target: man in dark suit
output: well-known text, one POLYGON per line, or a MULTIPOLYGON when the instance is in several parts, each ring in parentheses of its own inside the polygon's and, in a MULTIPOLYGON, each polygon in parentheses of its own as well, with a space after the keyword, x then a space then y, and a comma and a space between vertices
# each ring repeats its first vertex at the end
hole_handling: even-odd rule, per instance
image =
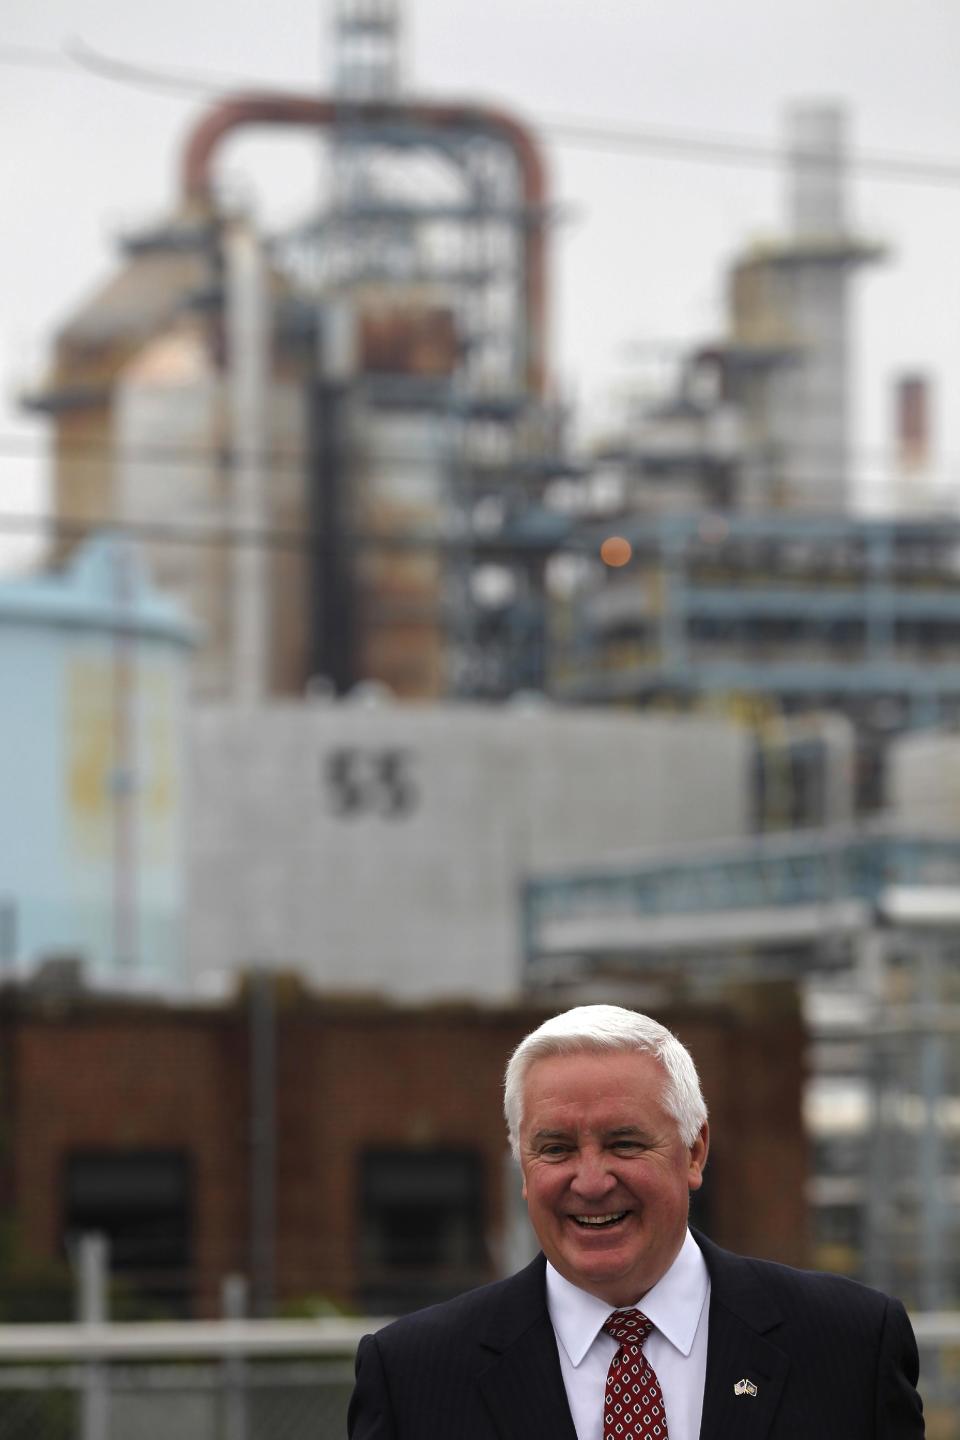
POLYGON ((524 1197, 543 1253, 520 1274, 396 1322, 361 1342, 348 1428, 351 1440, 836 1440, 913 1440, 924 1435, 915 1340, 901 1303, 848 1280, 733 1256, 686 1228, 690 1192, 700 1187, 709 1144, 707 1116, 693 1060, 672 1034, 648 1017, 616 1007, 586 1005, 548 1021, 520 1043, 507 1068, 504 1104, 510 1140, 522 1168, 524 1197))

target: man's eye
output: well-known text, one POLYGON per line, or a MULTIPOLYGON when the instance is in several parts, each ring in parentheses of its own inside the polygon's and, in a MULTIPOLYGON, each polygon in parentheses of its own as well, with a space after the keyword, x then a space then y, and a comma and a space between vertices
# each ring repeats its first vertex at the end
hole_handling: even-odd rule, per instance
POLYGON ((642 1151, 645 1147, 638 1141, 620 1141, 614 1143, 612 1148, 619 1153, 633 1154, 642 1151))
POLYGON ((550 1144, 542 1147, 540 1152, 543 1157, 551 1159, 563 1158, 569 1153, 570 1147, 560 1144, 550 1144))

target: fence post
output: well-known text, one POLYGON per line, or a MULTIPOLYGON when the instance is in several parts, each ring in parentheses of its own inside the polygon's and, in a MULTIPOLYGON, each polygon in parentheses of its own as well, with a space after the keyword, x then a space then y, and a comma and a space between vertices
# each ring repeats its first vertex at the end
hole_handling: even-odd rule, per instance
MULTIPOLYGON (((77 1247, 77 1276, 78 1282, 77 1303, 78 1317, 82 1325, 104 1324, 108 1317, 107 1281, 108 1267, 108 1242, 104 1235, 90 1233, 80 1235, 77 1247)), ((108 1440, 109 1418, 108 1372, 103 1362, 91 1359, 85 1363, 81 1402, 81 1440, 108 1440)))
MULTIPOLYGON (((247 1409, 246 1362, 244 1356, 230 1354, 223 1360, 224 1440, 247 1440, 247 1409)), ((245 1318, 247 1310, 247 1282, 244 1276, 232 1273, 224 1278, 222 1289, 222 1305, 224 1320, 237 1321, 245 1318)))

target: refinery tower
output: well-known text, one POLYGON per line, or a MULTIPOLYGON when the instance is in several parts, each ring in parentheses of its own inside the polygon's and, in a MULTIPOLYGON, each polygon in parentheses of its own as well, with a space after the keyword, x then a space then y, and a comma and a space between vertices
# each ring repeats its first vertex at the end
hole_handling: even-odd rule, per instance
POLYGON ((536 139, 514 116, 483 106, 411 99, 402 88, 398 0, 338 0, 333 16, 336 83, 328 96, 257 93, 227 97, 198 118, 182 149, 178 203, 163 223, 126 237, 114 276, 59 330, 51 369, 30 402, 55 418, 54 489, 63 551, 87 530, 113 520, 142 527, 157 583, 180 598, 202 632, 192 680, 199 696, 250 701, 312 688, 342 693, 375 679, 399 697, 498 696, 541 683, 542 552, 474 544, 478 529, 499 534, 536 499, 556 463, 559 424, 546 385, 546 177, 536 139), (326 192, 301 223, 268 238, 245 212, 223 199, 216 172, 223 140, 264 127, 293 134, 314 133, 326 157, 326 192))

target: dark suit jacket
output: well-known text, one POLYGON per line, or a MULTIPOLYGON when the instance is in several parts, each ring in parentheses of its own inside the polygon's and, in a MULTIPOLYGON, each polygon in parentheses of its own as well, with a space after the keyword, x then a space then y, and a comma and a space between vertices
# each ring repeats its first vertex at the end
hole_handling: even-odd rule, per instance
MULTIPOLYGON (((915 1387, 918 1376, 917 1347, 901 1303, 849 1280, 734 1256, 697 1235, 711 1276, 708 1355, 700 1440, 916 1440, 924 1434, 922 1408, 915 1387), (736 1396, 734 1386, 742 1378, 754 1381, 758 1394, 736 1396)), ((542 1255, 516 1276, 399 1320, 361 1342, 357 1358, 357 1379, 348 1422, 349 1440, 576 1440, 560 1369, 555 1337, 545 1304, 545 1260, 542 1255)))

